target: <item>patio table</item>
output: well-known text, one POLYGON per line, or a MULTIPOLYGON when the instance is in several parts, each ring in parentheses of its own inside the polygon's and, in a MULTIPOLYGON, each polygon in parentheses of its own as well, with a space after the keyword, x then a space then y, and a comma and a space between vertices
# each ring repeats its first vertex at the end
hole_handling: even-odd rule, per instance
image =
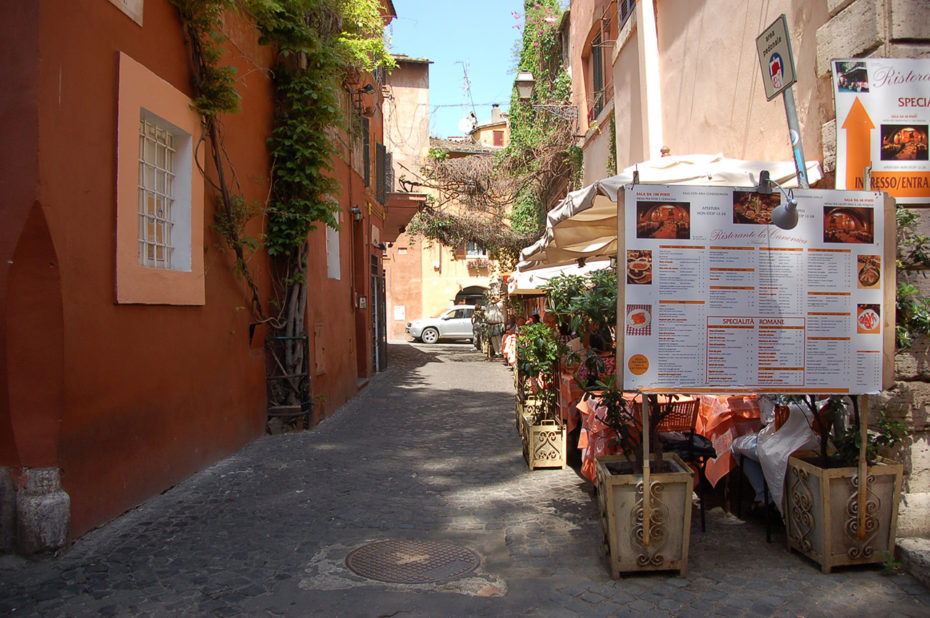
MULTIPOLYGON (((695 432, 711 440, 718 456, 708 462, 704 473, 713 487, 738 465, 730 449, 734 439, 742 435, 759 431, 761 423, 757 396, 701 396, 695 432)), ((582 450, 582 474, 596 484, 595 473, 595 457, 618 453, 616 433, 602 421, 606 409, 599 404, 598 398, 594 395, 582 399, 576 406, 581 418, 582 427, 577 448, 582 450)), ((623 396, 630 401, 634 401, 638 409, 640 397, 636 394, 630 393, 623 396)), ((667 397, 659 396, 660 406, 667 402, 667 397)), ((689 397, 681 397, 678 402, 694 401, 689 397)))

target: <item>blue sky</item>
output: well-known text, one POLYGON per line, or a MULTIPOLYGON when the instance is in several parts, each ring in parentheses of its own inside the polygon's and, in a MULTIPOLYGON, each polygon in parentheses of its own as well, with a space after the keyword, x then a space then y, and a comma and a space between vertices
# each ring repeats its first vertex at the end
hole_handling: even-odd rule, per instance
POLYGON ((387 29, 391 52, 433 60, 430 70, 431 137, 445 137, 464 134, 457 125, 471 110, 471 100, 479 123, 490 122, 491 103, 499 103, 504 110, 508 110, 515 71, 514 46, 521 32, 513 26, 522 25, 523 0, 392 0, 398 16, 387 29), (471 97, 465 93, 463 63, 467 63, 471 90, 471 97), (519 21, 512 16, 513 11, 521 13, 519 21))

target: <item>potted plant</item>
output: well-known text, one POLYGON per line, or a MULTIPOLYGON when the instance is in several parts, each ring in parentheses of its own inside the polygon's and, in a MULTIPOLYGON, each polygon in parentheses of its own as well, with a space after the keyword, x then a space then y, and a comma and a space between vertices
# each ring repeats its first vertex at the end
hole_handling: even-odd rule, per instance
POLYGON ((785 511, 788 546, 819 563, 823 572, 828 573, 836 566, 884 562, 887 552, 894 552, 898 506, 902 487, 903 466, 878 457, 878 450, 896 445, 902 437, 904 425, 887 419, 883 412, 871 430, 864 424, 857 399, 833 396, 823 402, 808 396, 795 398, 809 409, 813 418, 813 429, 820 434, 820 452, 797 452, 788 459, 785 489, 785 511))
POLYGON ((609 353, 613 348, 613 329, 616 323, 617 277, 615 268, 606 268, 584 275, 562 275, 551 279, 544 287, 547 293, 547 301, 551 312, 555 314, 560 331, 564 334, 573 333, 582 338, 585 346, 600 353, 609 353))
POLYGON ((648 396, 649 440, 643 440, 641 415, 610 378, 598 383, 600 403, 607 410, 601 420, 616 432, 618 449, 623 454, 596 457, 597 494, 601 520, 612 576, 618 579, 623 572, 663 570, 677 570, 682 575, 686 574, 690 537, 693 479, 692 469, 674 453, 663 453, 655 429, 674 404, 672 396, 664 406, 659 405, 656 397, 648 396), (655 446, 648 465, 644 465, 647 445, 655 446))
POLYGON ((517 339, 517 359, 518 371, 525 381, 534 384, 534 396, 526 399, 522 405, 518 400, 518 411, 524 455, 531 470, 541 467, 555 467, 564 468, 566 459, 565 428, 561 421, 557 404, 557 393, 556 370, 561 350, 557 334, 545 324, 532 324, 523 327, 517 339))

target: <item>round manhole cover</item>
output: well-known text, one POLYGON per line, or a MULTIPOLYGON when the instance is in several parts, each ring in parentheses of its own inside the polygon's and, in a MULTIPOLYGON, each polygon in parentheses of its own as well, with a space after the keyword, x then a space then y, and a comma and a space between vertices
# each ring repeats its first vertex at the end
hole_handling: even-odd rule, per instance
POLYGON ((428 583, 455 579, 472 571, 479 565, 479 557, 472 551, 463 547, 445 543, 426 541, 391 540, 368 544, 354 550, 346 557, 346 565, 355 573, 367 578, 390 583, 428 583))

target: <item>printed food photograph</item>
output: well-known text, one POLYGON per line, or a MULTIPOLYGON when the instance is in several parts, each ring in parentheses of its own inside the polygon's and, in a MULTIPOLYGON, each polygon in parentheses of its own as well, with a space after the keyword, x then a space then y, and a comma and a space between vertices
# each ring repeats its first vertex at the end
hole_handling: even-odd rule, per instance
POLYGON ((673 239, 690 239, 690 203, 686 202, 673 203, 646 201, 638 201, 636 205, 637 210, 636 238, 673 239))
POLYGON ((824 243, 847 243, 870 244, 874 242, 874 209, 857 207, 833 207, 825 206, 824 210, 823 239, 824 243))
POLYGON ((919 160, 924 161, 928 160, 928 125, 881 125, 882 144, 881 149, 881 161, 900 161, 919 160))
POLYGON ((878 288, 881 280, 881 257, 878 255, 857 255, 858 269, 858 274, 857 276, 859 288, 878 288))
POLYGON ((781 197, 778 193, 766 194, 742 191, 733 191, 733 224, 772 224, 771 212, 778 207, 781 201, 781 197))
POLYGON ((627 284, 642 285, 652 283, 652 250, 627 250, 627 284))
POLYGON ((876 304, 857 304, 857 332, 860 334, 876 334, 880 333, 881 318, 880 315, 880 305, 876 304))
POLYGON ((630 304, 626 306, 625 321, 627 335, 651 335, 651 324, 652 318, 651 314, 652 306, 647 304, 630 304))

